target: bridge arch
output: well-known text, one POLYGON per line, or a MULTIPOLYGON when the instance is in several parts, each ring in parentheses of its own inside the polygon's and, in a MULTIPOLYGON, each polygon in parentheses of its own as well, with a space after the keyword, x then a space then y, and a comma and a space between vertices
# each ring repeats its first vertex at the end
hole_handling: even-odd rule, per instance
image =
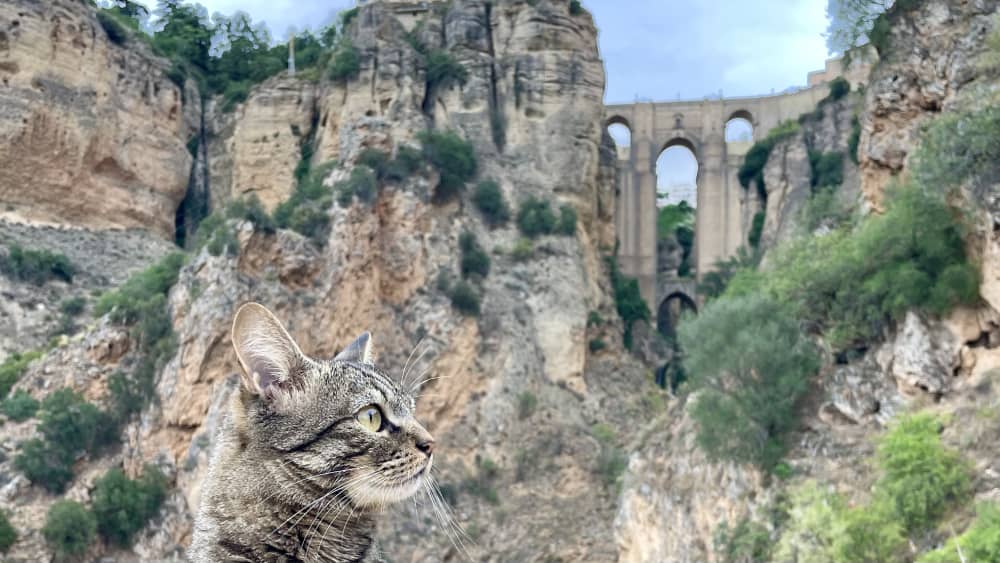
POLYGON ((608 119, 604 125, 608 133, 612 138, 618 151, 618 155, 619 159, 627 160, 629 158, 632 142, 632 127, 627 119, 619 115, 615 115, 608 119))
POLYGON ((665 336, 672 337, 676 336, 676 330, 683 315, 687 313, 697 314, 698 310, 697 303, 693 297, 683 290, 679 290, 669 294, 661 301, 657 311, 657 328, 659 332, 665 336))
POLYGON ((749 142, 753 141, 756 124, 752 114, 744 108, 731 113, 725 123, 725 143, 740 142, 749 142))
POLYGON ((677 204, 681 201, 687 201, 691 207, 697 207, 697 200, 699 173, 701 168, 698 156, 698 147, 695 141, 688 137, 678 135, 665 142, 658 153, 655 163, 656 184, 657 194, 666 193, 666 200, 660 203, 677 204))

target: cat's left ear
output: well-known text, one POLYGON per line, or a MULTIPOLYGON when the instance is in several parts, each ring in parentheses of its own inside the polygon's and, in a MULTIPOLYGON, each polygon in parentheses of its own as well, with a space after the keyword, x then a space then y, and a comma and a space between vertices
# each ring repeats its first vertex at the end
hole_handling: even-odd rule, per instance
POLYGON ((370 332, 364 332, 343 350, 333 359, 336 361, 348 361, 369 364, 373 364, 372 338, 370 332))

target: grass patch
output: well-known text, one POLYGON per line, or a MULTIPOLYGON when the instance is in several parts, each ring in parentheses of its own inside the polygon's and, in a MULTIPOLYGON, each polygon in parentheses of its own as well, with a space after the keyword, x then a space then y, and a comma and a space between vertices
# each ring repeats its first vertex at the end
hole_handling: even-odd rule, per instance
POLYGON ((524 391, 518 395, 517 411, 519 420, 525 420, 529 418, 533 415, 537 408, 538 401, 536 396, 529 391, 524 391))
POLYGON ((529 261, 534 255, 534 245, 531 239, 527 238, 520 238, 509 253, 512 260, 519 263, 529 261))
POLYGON ((627 466, 628 459, 624 451, 617 446, 617 438, 612 428, 608 424, 599 423, 592 426, 591 433, 599 444, 599 451, 594 470, 607 488, 616 490, 620 487, 623 474, 627 466))

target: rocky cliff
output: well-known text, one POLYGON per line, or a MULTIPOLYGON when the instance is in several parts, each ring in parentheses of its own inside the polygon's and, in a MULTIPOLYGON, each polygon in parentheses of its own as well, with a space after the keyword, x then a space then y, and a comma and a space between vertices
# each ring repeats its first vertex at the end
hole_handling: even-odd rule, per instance
MULTIPOLYGON (((166 507, 130 551, 94 544, 89 555, 149 559, 177 557, 190 540, 191 522, 217 428, 235 384, 236 365, 227 334, 233 309, 247 299, 269 304, 308 352, 328 356, 364 329, 374 332, 381 364, 397 374, 413 352, 420 372, 432 377, 417 407, 441 447, 439 479, 471 541, 465 540, 471 558, 493 560, 613 560, 617 555, 612 528, 617 494, 615 469, 606 470, 652 405, 663 405, 646 368, 623 352, 604 257, 613 251, 613 166, 601 122, 604 75, 592 19, 585 13, 571 14, 565 1, 462 1, 435 5, 415 20, 379 2, 363 7, 347 31, 361 58, 358 76, 339 82, 276 78, 259 86, 230 114, 211 101, 205 111, 207 183, 215 208, 244 194, 255 194, 270 210, 291 194, 304 144, 312 144, 311 167, 337 161, 324 181, 328 186, 348 177, 359 154, 368 147, 394 153, 427 128, 456 131, 473 143, 480 164, 477 178, 495 180, 513 208, 532 196, 575 210, 578 219, 573 234, 537 238, 527 261, 511 252, 521 237, 513 224, 491 228, 464 196, 446 203, 431 202, 437 175, 420 173, 382 186, 373 202, 329 207, 330 234, 317 242, 287 230, 256 230, 251 222, 235 222, 238 250, 214 256, 203 249, 191 256, 170 293, 169 310, 178 345, 158 376, 154 402, 123 430, 121 448, 78 460, 66 497, 86 502, 97 477, 117 465, 133 476, 151 461, 167 474, 173 486, 166 507), (464 232, 474 233, 493 259, 489 274, 473 286, 481 298, 481 315, 466 317, 451 306, 442 284, 460 279, 458 238, 464 232), (465 82, 446 88, 429 88, 426 61, 411 37, 427 48, 447 50, 469 72, 465 82)), ((147 122, 106 132, 84 110, 51 120, 60 127, 85 121, 88 138, 108 152, 138 147, 114 136, 126 130, 169 153, 150 154, 144 174, 163 174, 144 181, 96 184, 73 200, 103 208, 85 217, 57 204, 70 185, 18 194, 22 219, 52 196, 46 218, 79 227, 130 226, 133 220, 104 206, 116 189, 134 188, 132 212, 157 216, 143 221, 163 232, 178 206, 191 165, 179 91, 166 83, 158 90, 155 71, 141 92, 126 91, 123 77, 102 79, 105 67, 94 71, 92 89, 118 83, 107 109, 149 104, 128 118, 147 122), (152 102, 170 94, 177 107, 164 108, 152 102), (159 108, 174 121, 159 121, 159 108)), ((141 361, 134 333, 103 318, 31 365, 16 387, 40 398, 65 385, 99 404, 107 398, 109 377, 141 361)), ((32 421, 5 425, 2 502, 21 536, 8 555, 35 560, 50 555, 39 531, 47 509, 56 499, 10 468, 18 443, 37 434, 32 421)), ((461 558, 453 537, 418 505, 388 516, 383 531, 386 552, 396 561, 437 561, 461 558)), ((50 7, 59 17, 37 16, 34 27, 59 19, 87 31, 79 57, 109 56, 117 64, 160 65, 109 44, 86 6, 68 2, 50 7)), ((130 170, 127 155, 95 150, 115 171, 100 178, 148 178, 130 170)), ((55 175, 93 173, 92 162, 75 158, 46 163, 45 171, 55 175)), ((29 49, 24 42, 21 59, 48 56, 49 50, 29 49)), ((38 95, 12 91, 19 108, 38 95)), ((8 11, 38 10, 34 3, 17 2, 8 11)), ((30 174, 30 163, 16 158, 17 174, 30 174)), ((22 150, 24 143, 8 140, 4 145, 22 150)))

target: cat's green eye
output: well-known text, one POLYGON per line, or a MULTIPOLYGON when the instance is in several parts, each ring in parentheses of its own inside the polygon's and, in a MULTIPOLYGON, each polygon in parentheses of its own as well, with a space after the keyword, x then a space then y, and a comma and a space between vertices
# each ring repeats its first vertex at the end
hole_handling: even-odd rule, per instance
POLYGON ((372 432, 378 432, 382 430, 383 426, 383 418, 380 410, 377 406, 371 405, 362 409, 357 413, 356 418, 361 425, 372 432))

